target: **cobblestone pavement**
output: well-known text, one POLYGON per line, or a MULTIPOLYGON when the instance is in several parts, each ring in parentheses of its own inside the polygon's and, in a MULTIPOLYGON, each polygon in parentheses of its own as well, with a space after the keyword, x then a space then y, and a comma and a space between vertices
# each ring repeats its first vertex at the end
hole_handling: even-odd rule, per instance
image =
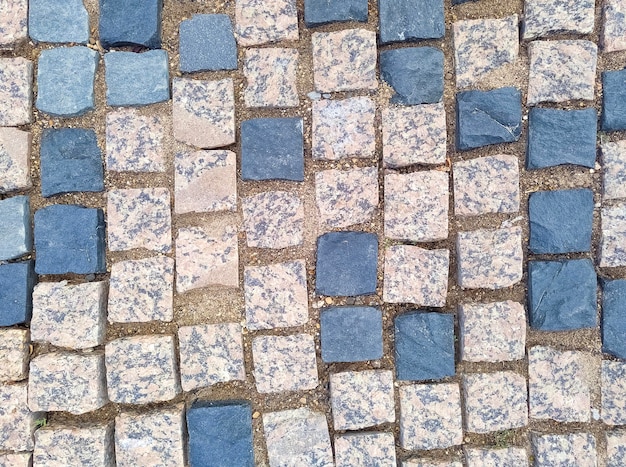
POLYGON ((413 467, 626 466, 626 109, 626 0, 316 0, 97 0, 0 0, 0 466, 391 466, 413 467))

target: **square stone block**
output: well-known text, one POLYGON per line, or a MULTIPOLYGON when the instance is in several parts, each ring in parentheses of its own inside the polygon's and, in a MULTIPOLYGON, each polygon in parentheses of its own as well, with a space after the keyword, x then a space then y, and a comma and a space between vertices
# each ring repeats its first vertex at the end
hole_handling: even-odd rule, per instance
POLYGON ((594 32, 595 12, 595 0, 566 0, 554 3, 549 0, 529 0, 524 3, 524 18, 523 39, 530 39, 546 36, 552 33, 565 33, 588 34, 594 32))
POLYGON ((383 467, 396 467, 396 462, 395 441, 393 433, 385 432, 371 432, 365 433, 340 435, 335 437, 335 441, 336 467, 352 467, 358 465, 375 465, 383 467))
POLYGON ((0 200, 0 260, 9 260, 18 258, 27 253, 32 252, 32 245, 33 241, 30 214, 30 200, 28 196, 15 196, 0 200))
POLYGON ((614 267, 626 265, 626 203, 621 202, 611 206, 606 206, 601 209, 601 230, 602 234, 599 257, 599 267, 614 267))
POLYGON ((608 0, 603 3, 603 28, 601 38, 602 45, 605 52, 609 52, 626 50, 626 32, 623 20, 624 15, 626 15, 626 2, 623 0, 608 0))
POLYGON ((33 82, 33 63, 21 57, 13 58, 0 58, 0 126, 16 126, 28 124, 32 122, 32 112, 33 94, 32 90, 33 82))
POLYGON ((355 362, 373 360, 377 360, 383 357, 383 328, 382 313, 380 309, 369 307, 329 307, 320 312, 321 338, 321 356, 324 363, 345 362, 355 362))
POLYGON ((607 446, 606 451, 606 467, 620 467, 626 463, 626 431, 621 430, 606 431, 606 442, 607 446))
POLYGON ((601 417, 603 422, 608 425, 626 425, 626 363, 619 361, 613 361, 603 360, 601 366, 601 417))
MULTIPOLYGON (((33 412, 29 409, 27 401, 27 382, 7 385, 0 384, 0 450, 21 451, 32 451, 34 447, 34 443, 33 434, 37 428, 36 422, 42 414, 35 411, 33 412)), ((14 467, 10 463, 7 467, 14 467)))
POLYGON ((247 107, 278 107, 282 108, 295 107, 299 106, 299 101, 297 85, 297 74, 299 53, 297 49, 277 48, 262 48, 258 49, 249 49, 245 51, 243 70, 247 85, 244 91, 244 100, 247 107))
POLYGON ((237 70, 237 46, 231 21, 229 16, 225 14, 195 14, 189 19, 184 20, 180 23, 179 38, 180 71, 186 73, 202 71, 237 70), (207 44, 214 44, 214 47, 207 47, 207 44))
POLYGON ((25 452, 23 453, 10 453, 0 454, 0 467, 32 467, 32 452, 25 452))
POLYGON ((383 44, 392 42, 407 41, 414 41, 424 39, 435 39, 443 37, 445 32, 444 13, 444 3, 440 0, 399 0, 382 0, 378 3, 379 11, 379 18, 380 40, 383 44))
POLYGON ((107 48, 130 45, 135 45, 150 48, 159 48, 161 44, 161 16, 163 4, 162 0, 141 0, 140 4, 126 0, 99 0, 99 36, 103 46, 107 48))
POLYGON ((35 449, 33 455, 33 464, 37 466, 49 465, 68 466, 75 465, 113 467, 115 463, 113 424, 93 425, 81 427, 59 426, 45 427, 36 431, 35 436, 35 449))
POLYGON ((30 160, 32 136, 30 132, 19 130, 15 128, 0 128, 0 193, 7 193, 12 191, 30 188, 32 184, 30 176, 30 160))
POLYGON ((236 34, 238 45, 243 46, 256 45, 273 42, 299 40, 298 25, 298 20, 296 0, 267 0, 260 2, 253 0, 237 0, 235 7, 236 34))
POLYGON ((83 2, 79 0, 72 0, 61 2, 52 2, 45 0, 30 0, 28 11, 28 34, 35 44, 39 42, 62 43, 77 43, 86 44, 90 34, 88 12, 83 2))
POLYGON ((367 0, 305 0, 304 7, 304 20, 307 27, 312 27, 329 23, 355 21, 362 22, 366 22, 368 17, 368 4, 367 0))
POLYGON ((601 151, 603 186, 602 196, 604 200, 621 199, 626 199, 626 140, 622 140, 615 142, 608 142, 601 145, 602 151, 601 151))
POLYGON ((0 264, 0 326, 10 326, 24 323, 30 320, 32 309, 32 291, 37 278, 33 268, 34 261, 25 261, 27 262, 16 263, 0 264))
MULTIPOLYGON (((0 31, 0 49, 11 49, 25 41, 28 37, 28 0, 10 0, 4 1, 0 4, 0 16, 3 18, 2 23, 2 27, 0 31)), ((367 4, 365 10, 367 13, 367 4)))
POLYGON ((597 466, 597 459, 596 442, 595 438, 592 434, 581 432, 581 433, 557 435, 533 435, 531 438, 531 444, 535 467, 552 467, 556 465, 567 465, 585 467, 593 467, 597 466))
POLYGON ((252 248, 264 248, 281 249, 301 245, 303 241, 304 231, 304 207, 299 197, 288 192, 282 191, 271 191, 262 193, 242 200, 242 206, 247 245, 252 248))
POLYGON ((619 70, 615 71, 606 71, 602 73, 603 96, 601 125, 604 131, 613 131, 626 129, 626 93, 623 85, 626 78, 626 70, 619 70))
POLYGON ((0 383, 19 381, 24 379, 28 376, 29 354, 29 346, 30 342, 29 331, 24 329, 0 329, 0 383))
POLYGON ((529 467, 528 455, 525 448, 511 447, 506 448, 498 449, 464 448, 464 454, 468 467, 503 467, 507 466, 514 467, 529 467))
POLYGON ((602 351, 622 359, 626 359, 626 315, 623 311, 626 306, 626 280, 602 280, 602 351))

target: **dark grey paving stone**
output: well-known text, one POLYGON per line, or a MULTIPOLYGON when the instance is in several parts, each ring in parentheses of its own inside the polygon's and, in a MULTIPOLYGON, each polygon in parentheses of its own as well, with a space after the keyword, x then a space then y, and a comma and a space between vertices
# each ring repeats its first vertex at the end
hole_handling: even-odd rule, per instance
POLYGON ((0 260, 9 260, 17 258, 31 251, 32 251, 32 232, 30 218, 30 204, 28 196, 13 196, 0 201, 0 260))
POLYGON ((155 49, 161 47, 161 17, 163 0, 99 0, 99 37, 103 46, 107 48, 115 46, 137 45, 155 49))
POLYGON ((28 0, 28 33, 31 39, 36 42, 65 43, 71 42, 85 44, 89 38, 89 18, 87 10, 82 0, 28 0))
POLYGON ((601 122, 602 130, 607 131, 626 130, 626 69, 615 71, 607 71, 602 73, 603 94, 602 109, 602 118, 601 122))
POLYGON ((594 203, 592 190, 587 189, 566 190, 535 192, 530 195, 529 202, 530 240, 529 246, 533 253, 540 254, 553 254, 591 251, 591 241, 594 203))
POLYGON ((379 0, 379 19, 380 43, 387 43, 439 38, 443 37, 445 33, 444 4, 443 0, 379 0))
POLYGON ((180 57, 180 71, 185 72, 228 70, 237 70, 237 46, 230 18, 224 14, 196 14, 191 19, 180 22, 180 43, 179 47, 180 57))
POLYGON ((457 149, 466 150, 494 144, 513 142, 518 140, 521 134, 522 126, 522 114, 521 93, 517 88, 507 87, 488 91, 469 91, 458 93, 456 100, 457 124, 456 141, 457 149))
POLYGON ((571 110, 566 110, 542 108, 532 108, 529 113, 529 121, 527 159, 527 169, 536 169, 568 164, 573 164, 591 168, 595 167, 596 149, 597 115, 595 109, 571 110))
POLYGON ((615 356, 619 358, 626 359, 626 312, 626 280, 622 279, 616 280, 607 280, 602 282, 602 351, 615 356))
POLYGON ((443 96, 444 82, 444 56, 441 50, 431 47, 412 47, 384 51, 380 53, 380 67, 381 77, 394 89, 395 94, 391 99, 392 104, 411 105, 440 102, 443 96))
POLYGON ((396 373, 397 379, 414 381, 431 380, 437 380, 455 375, 454 340, 454 314, 418 312, 412 312, 397 316, 395 320, 395 351, 396 373))
POLYGON ((32 310, 32 293, 36 280, 36 275, 33 268, 33 261, 27 261, 18 263, 0 264, 0 326, 10 326, 24 323, 30 321, 32 310))
POLYGON ((578 260, 546 261, 529 261, 529 319, 532 327, 544 331, 561 331, 595 327, 597 323, 596 303, 597 287, 597 278, 592 261, 587 259, 578 260))
POLYGON ((311 27, 334 22, 344 22, 351 21, 366 22, 368 18, 368 0, 305 0, 304 11, 304 19, 307 27, 311 27))
POLYGON ((370 307, 332 307, 320 312, 321 334, 321 352, 322 360, 327 363, 340 362, 355 362, 380 359, 383 355, 383 331, 382 314, 379 309, 370 307))

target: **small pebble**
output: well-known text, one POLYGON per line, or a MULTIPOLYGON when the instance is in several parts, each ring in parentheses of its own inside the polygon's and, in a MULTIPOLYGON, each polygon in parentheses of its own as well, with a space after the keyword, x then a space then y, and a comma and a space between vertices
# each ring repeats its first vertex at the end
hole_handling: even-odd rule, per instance
POLYGON ((261 414, 259 413, 261 412, 255 411, 252 416, 253 419, 255 419, 259 418, 261 414))

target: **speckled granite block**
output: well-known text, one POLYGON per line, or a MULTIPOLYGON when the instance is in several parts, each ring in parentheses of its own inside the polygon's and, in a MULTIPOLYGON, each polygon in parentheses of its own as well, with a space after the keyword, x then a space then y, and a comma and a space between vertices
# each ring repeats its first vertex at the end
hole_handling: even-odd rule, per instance
POLYGON ((255 0, 237 0, 235 6, 235 18, 236 26, 235 30, 238 44, 242 46, 256 45, 273 42, 295 40, 299 38, 296 0, 266 0, 262 2, 255 0))
POLYGON ((171 408, 161 409, 157 411, 142 414, 122 413, 115 418, 115 433, 116 463, 117 467, 135 467, 141 465, 184 467, 185 447, 183 433, 184 415, 182 406, 176 406, 171 408))
POLYGON ((383 301, 390 303, 411 303, 419 306, 440 307, 445 306, 448 286, 449 251, 441 249, 435 250, 429 250, 407 245, 395 245, 387 248, 385 255, 383 301))
POLYGON ((251 330, 268 329, 283 327, 301 326, 308 322, 308 293, 305 260, 296 260, 264 266, 249 266, 244 268, 244 290, 246 321, 246 327, 251 330))
POLYGON ((606 431, 606 467, 621 467, 626 464, 626 431, 621 430, 606 431))
POLYGON ((335 430, 357 430, 386 423, 394 423, 396 419, 394 403, 393 372, 384 370, 364 370, 330 374, 330 392, 333 421, 335 430))
POLYGON ((166 170, 166 158, 164 145, 165 129, 162 118, 158 116, 142 116, 137 109, 123 108, 107 113, 106 118, 106 162, 107 170, 118 172, 162 172, 166 170))
POLYGON ((300 409, 266 413, 263 417, 263 427, 268 454, 270 467, 334 467, 333 453, 325 414, 318 412, 314 412, 307 408, 300 409))
POLYGON ((615 280, 606 280, 602 281, 602 325, 601 329, 602 335, 602 351, 622 359, 626 359, 626 315, 623 311, 626 306, 626 280, 620 279, 615 280))
POLYGON ((590 433, 578 432, 580 433, 559 435, 555 434, 545 435, 534 434, 531 437, 531 444, 534 461, 533 466, 538 467, 570 466, 585 467, 597 467, 597 460, 596 441, 594 436, 590 433))
POLYGON ((377 210, 379 201, 378 178, 378 167, 367 167, 342 171, 333 169, 315 173, 315 181, 316 199, 320 221, 330 228, 344 228, 370 221, 377 210))
POLYGON ((559 351, 549 347, 536 346, 529 349, 529 404, 530 416, 535 419, 549 419, 559 422, 588 422, 590 418, 590 380, 592 376, 588 367, 589 355, 578 351, 559 351))
POLYGON ((35 447, 33 455, 33 465, 38 466, 49 465, 68 466, 75 465, 111 467, 115 467, 115 458, 113 424, 93 425, 81 427, 59 426, 49 426, 36 431, 35 436, 35 447))
POLYGON ((396 461, 395 442, 393 433, 385 432, 372 432, 368 433, 350 434, 335 436, 335 445, 336 467, 353 467, 359 465, 373 465, 383 467, 396 467, 396 461))
POLYGON ((15 196, 0 200, 0 260, 9 260, 18 258, 32 251, 33 241, 30 213, 30 198, 27 196, 15 196))
POLYGON ((90 34, 88 12, 82 0, 29 0, 28 11, 28 34, 35 44, 39 42, 62 43, 77 43, 86 44, 90 34))
MULTIPOLYGON (((621 199, 626 199, 626 140, 614 142, 608 142, 601 145, 602 150, 601 153, 603 185, 603 190, 602 194, 604 200, 621 199)), ((0 139, 2 137, 0 132, 0 139)))
POLYGON ((32 110, 33 94, 32 90, 33 80, 33 63, 21 57, 13 58, 0 58, 0 126, 15 126, 28 124, 32 122, 32 110))
POLYGON ((383 355, 383 323, 381 310, 373 307, 361 307, 344 306, 340 307, 330 307, 320 311, 320 324, 321 356, 324 363, 345 362, 355 362, 381 359, 383 355))
POLYGON ((30 176, 30 164, 31 144, 32 138, 31 133, 13 128, 0 128, 0 194, 23 189, 30 188, 32 184, 30 176))
POLYGON ((30 342, 29 331, 24 329, 0 329, 0 383, 19 381, 24 379, 28 376, 29 353, 29 346, 30 342))
POLYGON ((25 42, 28 36, 27 28, 28 24, 28 0, 4 0, 0 5, 0 17, 2 17, 2 21, 0 24, 0 49, 11 49, 23 42, 25 42))
POLYGON ((306 0, 304 4, 304 20, 307 27, 312 27, 335 22, 344 22, 353 21, 366 22, 368 17, 368 4, 367 0, 306 0))
POLYGON ((8 385, 0 385, 0 450, 23 451, 31 451, 34 447, 33 434, 36 428, 36 421, 41 414, 36 412, 31 412, 27 404, 27 382, 8 385))
POLYGON ((146 335, 121 338, 109 342, 105 348, 106 369, 109 399, 113 402, 129 404, 144 404, 171 400, 181 392, 177 361, 175 355, 175 348, 174 337, 169 335, 146 335))
POLYGON ((472 362, 497 362, 518 360, 524 358, 526 337, 526 314, 522 304, 511 301, 504 302, 463 304, 458 307, 460 337, 459 344, 461 359, 472 362))
POLYGON ((464 453, 466 461, 468 467, 529 467, 528 455, 525 448, 517 447, 508 447, 506 448, 489 449, 483 448, 465 448, 464 453))
POLYGON ((232 151, 216 150, 214 151, 197 151, 192 153, 186 152, 177 153, 175 157, 175 213, 227 211, 237 211, 237 178, 236 155, 232 151))
POLYGON ((315 89, 321 92, 332 92, 376 89, 378 85, 376 74, 377 54, 375 33, 364 29, 348 29, 335 32, 312 33, 313 61, 313 73, 315 89))
POLYGON ((508 64, 513 63, 517 60, 519 48, 518 15, 513 15, 505 18, 489 19, 481 19, 458 21, 454 23, 453 28, 454 53, 456 72, 456 87, 461 88, 469 87, 478 83, 492 72, 508 64))
POLYGON ((4 264, 0 264, 0 326, 10 326, 24 323, 30 320, 32 308, 32 290, 37 278, 33 267, 34 261, 30 261, 4 264))
POLYGON ((353 97, 342 100, 325 100, 314 101, 312 105, 312 155, 314 159, 323 160, 337 160, 347 158, 368 158, 373 156, 375 152, 375 104, 369 97, 353 97))
POLYGON ((235 143, 234 81, 230 78, 217 81, 196 80, 181 78, 175 78, 172 83, 173 117, 173 133, 176 140, 200 148, 214 148, 226 146, 235 143))
POLYGON ((515 213, 519 211, 520 205, 520 193, 519 166, 517 157, 508 155, 498 155, 475 158, 471 160, 455 162, 453 166, 454 194, 454 211, 456 216, 472 216, 495 213, 515 213))
POLYGON ((529 106, 542 102, 563 102, 576 99, 587 100, 593 100, 595 87, 597 55, 597 46, 592 42, 584 40, 560 40, 556 41, 534 41, 529 44, 530 71, 527 100, 529 106))
POLYGON ((524 2, 524 18, 523 39, 530 39, 545 36, 551 33, 565 33, 588 34, 592 33, 594 29, 595 0, 567 0, 556 2, 548 0, 529 0, 524 2))
POLYGON ((402 41, 414 41, 424 39, 436 39, 444 36, 445 31, 444 16, 444 2, 440 0, 380 0, 379 5, 379 19, 380 39, 381 43, 386 43, 402 41))
POLYGON ((78 415, 96 410, 104 406, 108 401, 106 389, 104 357, 102 352, 83 354, 64 352, 54 352, 38 356, 31 360, 28 385, 28 406, 33 411, 63 411, 78 415))
POLYGON ((181 72, 215 71, 220 70, 237 70, 237 46, 231 21, 229 16, 225 14, 195 14, 190 18, 180 22, 179 43, 180 67, 181 72))
POLYGON ((242 199, 242 206, 244 221, 244 227, 248 247, 257 248, 283 249, 288 247, 301 245, 303 241, 304 219, 304 207, 299 197, 288 192, 275 191, 261 193, 254 196, 242 199))
POLYGON ((105 48, 124 46, 141 46, 154 49, 161 47, 161 23, 163 0, 99 0, 99 38, 105 48))
POLYGON ((235 380, 245 380, 245 374, 241 324, 236 323, 223 323, 225 324, 188 326, 180 327, 178 331, 180 350, 180 368, 182 388, 186 392, 224 382, 235 380))
POLYGON ((106 319, 106 282, 94 282, 70 285, 65 281, 60 282, 41 282, 35 286, 33 293, 33 313, 31 321, 31 337, 33 342, 52 344, 56 346, 77 349, 86 349, 98 346, 104 343, 106 319))
POLYGON ((607 52, 626 50, 626 28, 623 19, 626 15, 626 2, 623 0, 607 0, 603 2, 603 26, 601 36, 601 40, 604 51, 607 52))
POLYGON ((164 256, 159 256, 144 259, 124 261, 112 264, 108 296, 108 322, 139 323, 153 321, 171 322, 173 318, 173 296, 174 260, 164 256))
POLYGON ((24 452, 22 453, 10 453, 0 454, 0 467, 32 467, 32 452, 24 452))
POLYGON ((403 449, 412 450, 426 450, 446 448, 462 444, 463 439, 460 391, 457 383, 448 384, 425 384, 405 386, 400 387, 400 444, 403 449))
POLYGON ((236 230, 229 227, 220 232, 209 233, 197 227, 179 229, 176 241, 176 290, 180 293, 193 289, 210 286, 239 287, 239 269, 237 234, 236 230))
POLYGON ((387 107, 382 109, 382 126, 383 166, 390 168, 399 168, 417 164, 442 164, 446 162, 447 150, 446 117, 444 107, 441 103, 404 107, 387 107))
POLYGON ((318 384, 318 374, 314 341, 312 336, 304 334, 285 336, 264 336, 256 337, 252 342, 252 349, 254 365, 254 376, 258 393, 273 393, 289 391, 302 391, 316 388, 318 384))
MULTIPOLYGON (((427 459, 422 459, 418 458, 406 461, 402 463, 402 467, 463 467, 462 462, 454 461, 439 461, 427 459)), ((459 0, 462 1, 475 1, 473 0, 459 0)), ((453 0, 453 5, 454 3, 455 0, 453 0)), ((498 467, 503 467, 501 466, 495 466, 498 467)))
POLYGON ((249 49, 245 51, 243 70, 244 76, 248 83, 244 91, 244 100, 247 107, 297 107, 299 103, 298 90, 296 85, 299 53, 297 49, 275 48, 263 48, 259 49, 249 49))
POLYGON ((626 265, 626 203, 621 202, 612 206, 606 206, 601 209, 601 221, 602 237, 600 246, 599 263, 599 267, 614 267, 626 265))
POLYGON ((163 253, 169 252, 171 248, 171 224, 170 191, 165 188, 145 188, 143 189, 116 189, 108 191, 107 200, 107 212, 108 244, 110 251, 121 251, 142 248, 163 253))
POLYGON ((626 363, 619 361, 613 361, 603 360, 601 366, 601 417, 603 422, 608 425, 626 425, 626 363))
POLYGON ((416 242, 430 242, 447 239, 448 235, 449 173, 440 171, 422 171, 405 174, 398 174, 390 173, 384 176, 384 231, 385 237, 393 239, 416 242))

